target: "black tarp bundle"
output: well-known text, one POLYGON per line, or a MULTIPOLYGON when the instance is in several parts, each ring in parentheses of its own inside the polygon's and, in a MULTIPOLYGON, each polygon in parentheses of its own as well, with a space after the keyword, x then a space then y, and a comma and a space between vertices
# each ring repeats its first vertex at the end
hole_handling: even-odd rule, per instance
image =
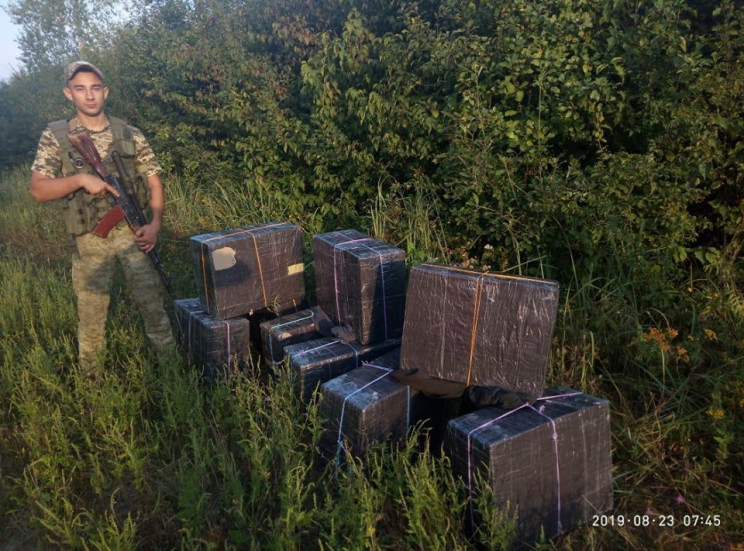
POLYGON ((329 316, 336 325, 350 327, 354 337, 345 339, 365 344, 401 337, 402 331, 406 289, 405 251, 356 230, 342 230, 317 235, 313 238, 315 278, 317 303, 329 316))
POLYGON ((557 313, 558 297, 558 283, 549 280, 484 273, 450 266, 424 264, 412 267, 409 277, 401 353, 401 370, 414 370, 440 379, 473 385, 499 388, 518 393, 533 399, 539 397, 544 389, 552 336, 557 313))
POLYGON ((218 319, 225 319, 250 314, 254 311, 264 309, 279 311, 301 304, 305 297, 305 286, 301 231, 298 226, 284 222, 269 222, 194 236, 189 240, 195 272, 195 279, 199 297, 208 312, 218 319))
POLYGON ((449 421, 445 435, 445 450, 450 458, 454 471, 464 479, 473 499, 473 481, 476 471, 484 472, 495 497, 494 506, 518 513, 518 539, 527 545, 538 541, 542 530, 549 540, 588 521, 593 514, 610 509, 613 501, 612 492, 610 418, 610 405, 606 400, 563 387, 552 387, 535 401, 510 410, 497 407, 487 407, 449 421))
POLYGON ((244 316, 220 320, 208 313, 199 299, 191 298, 174 300, 174 313, 178 327, 181 343, 190 359, 207 377, 212 378, 226 367, 242 367, 246 365, 251 354, 250 335, 250 320, 244 316))
POLYGON ((390 374, 399 366, 399 347, 377 358, 363 363, 361 367, 354 369, 323 384, 320 390, 319 414, 324 423, 324 432, 320 442, 321 450, 326 457, 342 460, 346 452, 362 458, 375 443, 403 443, 408 433, 408 429, 421 419, 420 392, 395 380, 390 374))
POLYGON ((312 307, 262 322, 260 325, 262 352, 265 362, 270 366, 283 362, 285 358, 285 348, 290 345, 331 335, 332 323, 323 310, 318 307, 312 307))

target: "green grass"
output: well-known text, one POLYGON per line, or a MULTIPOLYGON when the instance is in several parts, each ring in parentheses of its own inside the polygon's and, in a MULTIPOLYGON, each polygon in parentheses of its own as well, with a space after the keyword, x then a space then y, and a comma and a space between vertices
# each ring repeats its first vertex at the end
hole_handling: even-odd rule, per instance
MULTIPOLYGON (((339 469, 322 461, 317 451, 321 427, 316 407, 303 411, 291 391, 288 375, 267 380, 256 367, 210 386, 203 384, 192 367, 179 357, 160 366, 154 362, 126 289, 118 289, 109 321, 109 361, 103 381, 93 384, 76 368, 75 313, 69 275, 70 247, 52 205, 34 205, 26 190, 27 172, 4 174, 0 186, 0 362, 0 548, 155 549, 435 549, 501 548, 510 540, 511 516, 488 506, 488 492, 482 487, 478 511, 488 521, 469 539, 464 531, 465 488, 451 473, 447 459, 419 448, 416 434, 399 450, 377 449, 365 464, 352 460, 339 469)), ((675 526, 666 528, 637 526, 585 527, 538 547, 548 549, 742 549, 744 390, 744 327, 741 296, 731 281, 739 272, 729 271, 723 284, 707 274, 680 291, 675 312, 638 311, 627 281, 564 282, 548 382, 577 388, 611 400, 615 513, 631 518, 649 511, 675 518, 675 526), (719 515, 721 526, 682 526, 686 514, 719 515)), ((225 191, 194 190, 172 178, 167 183, 172 201, 161 249, 179 296, 195 296, 187 247, 188 236, 210 228, 259 222, 267 205, 252 206, 249 197, 234 196, 213 221, 210 211, 225 191)), ((423 198, 401 200, 381 197, 370 214, 374 233, 397 239, 417 258, 443 257, 445 246, 423 198)))

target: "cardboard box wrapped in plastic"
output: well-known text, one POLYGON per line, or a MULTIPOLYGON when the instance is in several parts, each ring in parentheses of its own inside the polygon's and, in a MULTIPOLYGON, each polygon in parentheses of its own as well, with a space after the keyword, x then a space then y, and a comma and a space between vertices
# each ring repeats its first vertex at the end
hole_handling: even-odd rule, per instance
POLYGON ((513 392, 519 392, 532 399, 539 397, 544 389, 551 342, 558 306, 558 284, 550 280, 483 273, 450 266, 424 264, 412 267, 409 276, 401 357, 401 370, 417 369, 434 377, 473 385, 498 387, 513 392))
POLYGON ((405 252, 382 241, 370 237, 356 230, 344 230, 315 235, 313 241, 317 303, 337 325, 351 327, 356 341, 365 344, 401 337, 405 307, 405 252))
POLYGON ((215 318, 207 311, 199 299, 192 298, 174 300, 174 313, 177 322, 179 339, 187 354, 201 372, 210 378, 228 368, 245 366, 248 362, 251 354, 250 337, 250 323, 247 318, 241 317, 219 320, 215 318))
POLYGON ((313 307, 265 321, 260 324, 260 329, 262 344, 262 352, 265 362, 270 366, 283 362, 285 358, 285 348, 290 345, 331 335, 332 322, 325 313, 318 307, 313 307))
POLYGON ((301 229, 291 223, 270 222, 194 236, 190 240, 197 289, 199 297, 209 313, 219 320, 250 314, 254 311, 268 308, 282 310, 294 304, 299 304, 305 297, 304 267, 302 252, 301 229))
POLYGON ((373 344, 347 343, 332 337, 323 337, 285 347, 285 353, 289 361, 291 375, 294 379, 294 384, 298 397, 305 403, 309 403, 315 390, 324 383, 353 369, 360 367, 365 360, 371 360, 380 356, 392 349, 400 346, 400 339, 391 339, 373 344))
POLYGON ((389 374, 399 366, 399 347, 377 358, 363 362, 361 366, 322 384, 320 391, 319 413, 324 422, 325 431, 320 444, 325 457, 343 459, 346 452, 358 457, 364 457, 374 443, 404 443, 409 428, 419 420, 420 410, 418 404, 421 393, 393 379, 389 374))
POLYGON ((539 540, 542 529, 547 540, 569 531, 588 521, 592 515, 610 509, 613 503, 611 464, 610 406, 606 400, 562 387, 553 387, 534 403, 511 410, 494 407, 484 408, 449 421, 445 435, 444 449, 451 461, 454 471, 465 479, 472 498, 474 472, 483 468, 495 496, 495 506, 517 514, 517 533, 519 541, 529 545, 539 540))

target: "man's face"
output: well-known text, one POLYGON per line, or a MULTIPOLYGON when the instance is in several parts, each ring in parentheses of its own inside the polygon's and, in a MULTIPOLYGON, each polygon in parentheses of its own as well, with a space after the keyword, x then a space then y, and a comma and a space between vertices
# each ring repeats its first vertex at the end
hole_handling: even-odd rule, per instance
POLYGON ((95 117, 101 114, 103 110, 105 101, 109 92, 108 87, 104 86, 100 78, 95 74, 91 72, 79 71, 68 83, 63 91, 68 99, 72 101, 78 112, 89 117, 95 117))

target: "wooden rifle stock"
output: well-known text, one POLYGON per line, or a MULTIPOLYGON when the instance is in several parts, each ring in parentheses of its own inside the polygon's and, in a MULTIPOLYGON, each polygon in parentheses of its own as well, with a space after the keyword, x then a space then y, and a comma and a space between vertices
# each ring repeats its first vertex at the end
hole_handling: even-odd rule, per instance
MULTIPOLYGON (((68 133, 68 138, 73 146, 77 149, 83 158, 93 169, 96 173, 117 191, 119 195, 115 198, 117 205, 110 213, 120 209, 130 228, 134 231, 147 224, 147 220, 136 199, 129 194, 114 175, 108 172, 87 130, 83 128, 78 128, 68 133)), ((147 253, 160 276, 166 289, 170 295, 174 296, 173 288, 165 272, 161 261, 155 250, 147 253)), ((114 151, 112 157, 122 178, 128 178, 118 152, 114 151)), ((109 214, 103 217, 107 218, 109 214)))

